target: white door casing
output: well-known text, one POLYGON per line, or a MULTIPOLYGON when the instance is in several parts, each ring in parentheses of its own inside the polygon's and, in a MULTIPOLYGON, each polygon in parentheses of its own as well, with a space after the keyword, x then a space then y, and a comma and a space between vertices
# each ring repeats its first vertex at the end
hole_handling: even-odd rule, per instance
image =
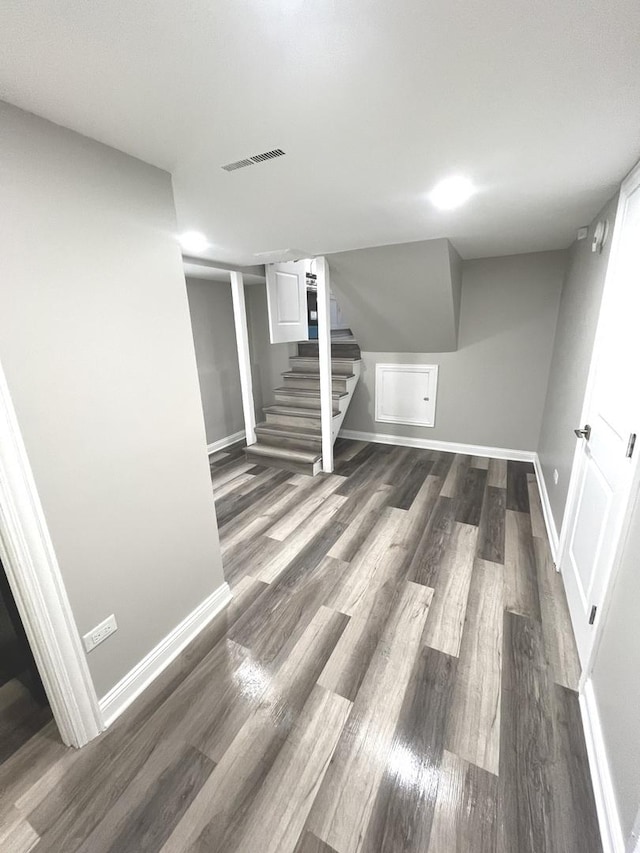
POLYGON ((640 446, 636 447, 630 459, 627 454, 631 437, 640 431, 640 396, 638 374, 640 357, 640 163, 622 185, 587 390, 580 427, 590 426, 590 436, 578 440, 560 543, 560 562, 579 653, 585 677, 590 667, 607 593, 623 540, 640 446))
POLYGON ((51 540, 4 373, 0 364, 0 555, 62 740, 69 746, 80 747, 99 734, 105 727, 93 684, 51 540))
POLYGON ((309 262, 303 261, 286 262, 266 265, 266 280, 270 338, 272 344, 308 340, 306 274, 309 262))

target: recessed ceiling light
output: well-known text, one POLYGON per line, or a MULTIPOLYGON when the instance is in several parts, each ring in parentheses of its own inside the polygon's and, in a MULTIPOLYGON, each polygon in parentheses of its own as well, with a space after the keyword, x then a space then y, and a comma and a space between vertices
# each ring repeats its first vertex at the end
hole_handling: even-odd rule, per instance
POLYGON ((211 245, 207 239, 201 232, 189 231, 180 235, 178 239, 183 250, 187 252, 198 253, 207 249, 211 245))
POLYGON ((462 205, 473 195, 475 188, 470 180, 462 176, 451 176, 439 182, 434 188, 429 195, 431 202, 437 207, 444 210, 453 209, 462 205))

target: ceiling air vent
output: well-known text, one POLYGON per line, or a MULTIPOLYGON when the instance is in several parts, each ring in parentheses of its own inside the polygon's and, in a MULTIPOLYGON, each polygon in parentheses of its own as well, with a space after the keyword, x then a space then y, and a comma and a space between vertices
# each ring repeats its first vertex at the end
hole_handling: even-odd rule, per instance
POLYGON ((232 171, 253 165, 253 161, 250 159, 244 159, 242 160, 236 161, 222 166, 222 170, 223 169, 227 171, 232 171))
POLYGON ((275 149, 258 155, 255 155, 250 158, 253 162, 258 163, 271 159, 279 157, 284 155, 286 153, 280 149, 275 149))
POLYGON ((249 166, 267 161, 284 155, 286 153, 281 149, 275 149, 237 161, 223 165, 222 169, 229 172, 249 166))

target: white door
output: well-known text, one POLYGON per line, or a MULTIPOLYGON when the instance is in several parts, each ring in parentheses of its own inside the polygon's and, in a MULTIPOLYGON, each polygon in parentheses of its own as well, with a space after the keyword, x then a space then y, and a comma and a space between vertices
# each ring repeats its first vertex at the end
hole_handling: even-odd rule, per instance
POLYGON ((266 280, 270 335, 271 343, 295 342, 308 340, 307 298, 306 293, 306 273, 309 262, 304 260, 266 265, 266 280))
POLYGON ((638 371, 640 358, 640 167, 637 167, 623 185, 613 240, 584 411, 584 423, 575 427, 583 430, 574 462, 563 540, 561 563, 573 625, 583 668, 587 668, 594 642, 603 601, 611 575, 626 516, 633 470, 640 452, 640 438, 633 449, 634 435, 640 431, 640 381, 638 371))

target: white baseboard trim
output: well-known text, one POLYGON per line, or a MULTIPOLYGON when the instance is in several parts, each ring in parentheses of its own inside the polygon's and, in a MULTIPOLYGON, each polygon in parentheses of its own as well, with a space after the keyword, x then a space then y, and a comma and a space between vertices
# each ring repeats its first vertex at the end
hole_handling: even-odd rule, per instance
POLYGON ((228 605, 232 597, 228 583, 224 583, 199 605, 100 700, 100 706, 106 727, 111 725, 124 711, 204 628, 210 621, 228 605))
POLYGON ((245 430, 241 430, 233 434, 225 437, 207 445, 208 456, 210 455, 224 449, 229 446, 245 438, 245 430))
POLYGON ((454 453, 459 453, 476 456, 489 457, 518 461, 535 462, 536 455, 535 451, 528 451, 459 443, 401 436, 344 429, 339 432, 339 437, 370 442, 418 448, 437 450, 454 453))
POLYGON ((587 751, 604 853, 624 853, 625 845, 603 737, 596 699, 591 679, 587 679, 579 698, 587 751))
POLYGON ((536 452, 534 463, 535 470, 542 507, 544 519, 551 550, 553 560, 557 568, 559 557, 559 533, 557 529, 551 508, 550 500, 542 467, 537 453, 536 452))

